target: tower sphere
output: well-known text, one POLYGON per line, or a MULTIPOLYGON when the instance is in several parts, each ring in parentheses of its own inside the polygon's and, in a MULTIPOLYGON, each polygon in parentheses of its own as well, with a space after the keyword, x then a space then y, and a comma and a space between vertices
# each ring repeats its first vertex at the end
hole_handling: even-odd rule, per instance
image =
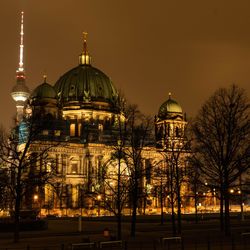
POLYGON ((11 95, 15 102, 24 102, 28 99, 29 95, 29 90, 27 86, 26 87, 25 82, 17 82, 12 89, 11 94, 11 95))

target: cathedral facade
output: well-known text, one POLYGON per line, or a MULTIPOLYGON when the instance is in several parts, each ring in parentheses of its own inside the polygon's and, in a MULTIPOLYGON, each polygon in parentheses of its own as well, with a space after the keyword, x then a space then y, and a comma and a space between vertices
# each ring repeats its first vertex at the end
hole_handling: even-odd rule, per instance
MULTIPOLYGON (((34 163, 33 170, 45 170, 54 173, 48 181, 42 185, 33 186, 23 199, 22 203, 23 209, 38 208, 42 214, 71 215, 83 214, 90 215, 100 215, 109 214, 116 208, 115 193, 117 189, 117 180, 118 170, 122 172, 124 184, 129 182, 130 175, 127 169, 129 163, 121 157, 117 160, 114 156, 121 142, 120 137, 121 128, 126 127, 126 116, 123 111, 117 90, 107 75, 92 65, 90 56, 87 49, 86 34, 84 34, 83 51, 80 55, 78 65, 61 76, 54 85, 49 84, 46 79, 30 93, 25 83, 25 77, 23 63, 19 63, 17 74, 17 82, 12 91, 12 96, 16 103, 17 111, 17 125, 20 129, 24 119, 33 117, 36 121, 45 121, 43 128, 39 132, 39 139, 33 142, 29 149, 31 155, 39 154, 45 147, 50 146, 46 160, 42 159, 34 163)), ((158 213, 161 206, 167 212, 170 205, 170 184, 177 181, 170 178, 176 170, 172 169, 173 164, 185 172, 187 167, 186 158, 189 152, 185 132, 187 122, 180 105, 169 95, 168 99, 161 105, 154 121, 154 138, 149 145, 143 145, 140 152, 140 163, 141 171, 139 187, 138 211, 142 213, 158 213)), ((123 213, 129 214, 131 206, 129 190, 124 202, 123 213)), ((184 206, 188 199, 184 197, 189 191, 187 185, 182 185, 181 190, 184 206)), ((23 47, 21 42, 20 53, 21 55, 23 47)), ((126 149, 132 146, 126 143, 126 149)), ((21 28, 23 29, 23 20, 21 28)))

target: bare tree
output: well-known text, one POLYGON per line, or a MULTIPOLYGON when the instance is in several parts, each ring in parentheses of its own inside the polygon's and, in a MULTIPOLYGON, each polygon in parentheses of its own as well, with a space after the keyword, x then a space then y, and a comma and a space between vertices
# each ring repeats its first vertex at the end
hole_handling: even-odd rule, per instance
POLYGON ((195 211, 195 222, 198 223, 198 208, 200 193, 203 192, 205 182, 204 181, 202 178, 199 168, 196 166, 195 161, 193 163, 193 158, 191 155, 188 159, 189 165, 187 172, 188 180, 188 184, 192 194, 191 195, 193 199, 195 211))
POLYGON ((143 157, 142 155, 143 149, 150 141, 150 137, 152 129, 152 118, 144 115, 139 111, 136 105, 130 105, 127 109, 125 114, 126 118, 126 148, 124 149, 124 153, 126 161, 128 168, 130 179, 129 177, 130 185, 130 195, 132 207, 131 232, 131 236, 134 237, 136 232, 136 224, 137 210, 140 197, 142 193, 142 178, 145 174, 145 170, 143 167, 143 157))
POLYGON ((117 238, 121 240, 122 234, 122 211, 124 207, 128 200, 128 191, 129 185, 128 180, 129 178, 126 164, 123 157, 123 149, 122 142, 118 140, 117 147, 113 147, 115 149, 110 160, 104 164, 102 174, 102 183, 100 187, 99 193, 103 195, 102 201, 104 209, 106 209, 115 215, 117 219, 117 238))
POLYGON ((121 121, 121 115, 118 121, 118 132, 116 137, 117 145, 113 146, 113 152, 112 156, 106 164, 104 164, 103 171, 104 176, 103 179, 104 193, 105 199, 103 199, 105 207, 117 217, 117 233, 118 238, 121 238, 121 223, 122 213, 125 203, 130 203, 132 207, 131 235, 135 237, 135 230, 137 210, 139 206, 139 201, 142 197, 142 192, 143 188, 142 183, 142 179, 146 171, 143 167, 142 151, 147 142, 152 120, 142 114, 135 105, 129 105, 127 106, 123 105, 122 111, 124 112, 124 116, 121 121), (110 168, 113 172, 110 173, 110 168))
POLYGON ((8 170, 5 166, 1 164, 0 171, 0 210, 5 211, 9 211, 9 208, 11 207, 12 199, 11 201, 10 191, 8 188, 10 181, 9 177, 8 170))
POLYGON ((183 197, 182 190, 184 186, 187 186, 187 157, 190 152, 189 145, 189 141, 184 137, 177 142, 179 143, 171 142, 169 147, 164 149, 162 153, 165 163, 166 167, 163 173, 162 172, 163 176, 166 176, 166 183, 169 196, 169 200, 171 208, 171 213, 172 229, 173 235, 176 235, 176 232, 181 233, 181 208, 183 197), (177 208, 177 229, 176 226, 176 222, 175 208, 177 208))
POLYGON ((95 201, 98 207, 98 215, 100 212, 100 207, 107 210, 115 216, 117 220, 117 238, 121 240, 122 234, 122 211, 127 200, 128 194, 128 181, 127 166, 125 163, 125 157, 124 152, 126 145, 126 134, 127 136, 125 117, 124 112, 126 105, 126 101, 123 94, 119 94, 117 99, 117 103, 118 111, 115 117, 112 129, 110 131, 112 140, 109 140, 111 153, 108 158, 99 157, 101 158, 98 174, 96 181, 96 185, 94 185, 94 192, 96 196, 95 201))
POLYGON ((36 122, 31 117, 18 126, 9 134, 2 129, 0 131, 0 158, 8 174, 9 181, 7 187, 10 192, 11 198, 13 201, 13 207, 10 207, 11 211, 13 208, 15 229, 14 230, 14 241, 19 242, 20 212, 23 205, 30 207, 33 199, 30 195, 36 189, 43 186, 53 174, 53 164, 49 158, 49 152, 51 148, 56 146, 57 143, 48 143, 45 141, 41 141, 42 124, 36 122), (40 148, 35 153, 34 148, 40 148), (38 169, 37 166, 41 166, 41 162, 43 166, 38 169), (24 198, 26 198, 26 205, 25 203, 24 198), (50 164, 47 164, 49 160, 50 164))
POLYGON ((160 199, 161 219, 161 225, 165 224, 164 223, 164 208, 165 202, 167 197, 171 197, 169 195, 169 173, 167 169, 167 165, 165 164, 165 160, 161 160, 161 161, 157 163, 154 167, 153 172, 154 172, 153 177, 155 183, 154 186, 154 196, 160 199))
POLYGON ((249 168, 250 148, 250 129, 249 102, 244 91, 235 85, 232 85, 229 89, 222 88, 216 91, 202 107, 195 120, 192 129, 194 134, 195 140, 193 144, 193 149, 195 157, 195 163, 206 177, 209 184, 214 186, 218 186, 220 194, 220 213, 221 229, 224 230, 227 236, 230 232, 229 196, 229 189, 242 174, 249 168))

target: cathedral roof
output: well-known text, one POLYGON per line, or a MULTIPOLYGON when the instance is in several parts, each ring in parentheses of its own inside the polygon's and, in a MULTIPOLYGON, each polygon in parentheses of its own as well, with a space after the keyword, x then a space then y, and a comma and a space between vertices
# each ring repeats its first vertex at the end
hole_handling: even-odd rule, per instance
POLYGON ((38 99, 47 98, 56 99, 56 93, 53 87, 54 86, 52 86, 45 81, 44 83, 43 83, 37 87, 35 89, 32 93, 31 96, 32 100, 34 98, 40 98, 38 99))
POLYGON ((177 116, 182 116, 183 114, 181 106, 178 103, 178 102, 171 98, 171 95, 169 95, 169 99, 163 103, 160 107, 158 114, 158 116, 160 119, 164 119, 173 118, 177 116))
POLYGON ((87 33, 83 33, 84 37, 83 50, 82 54, 79 57, 79 65, 62 75, 56 83, 54 87, 56 91, 59 101, 62 107, 66 107, 69 109, 72 107, 89 108, 111 110, 116 108, 117 92, 108 76, 100 70, 96 68, 91 65, 91 58, 87 50, 87 44, 86 39, 87 33))
POLYGON ((106 76, 103 72, 98 69, 93 67, 90 65, 84 64, 79 66, 72 69, 66 73, 59 79, 55 85, 55 89, 60 101, 61 99, 64 103, 68 101, 76 101, 80 103, 102 102, 110 104, 115 104, 117 93, 111 81, 108 76, 106 76))

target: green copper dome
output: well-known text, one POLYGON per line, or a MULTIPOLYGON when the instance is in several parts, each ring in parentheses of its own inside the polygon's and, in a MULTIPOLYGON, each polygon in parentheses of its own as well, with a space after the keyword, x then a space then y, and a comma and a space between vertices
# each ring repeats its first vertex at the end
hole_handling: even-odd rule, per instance
POLYGON ((183 115, 181 106, 179 105, 177 101, 173 100, 169 95, 169 99, 161 105, 158 113, 158 117, 161 119, 165 119, 172 118, 176 116, 181 116, 183 115))
POLYGON ((63 107, 68 107, 78 105, 82 107, 86 106, 99 109, 115 107, 117 98, 117 93, 111 81, 108 76, 98 69, 93 67, 89 64, 80 64, 80 65, 72 69, 63 75, 56 83, 54 87, 56 91, 59 101, 63 107))
POLYGON ((56 99, 56 93, 53 87, 49 84, 45 82, 43 83, 36 88, 35 89, 32 93, 31 95, 31 99, 35 99, 33 98, 40 99, 47 98, 56 99))

